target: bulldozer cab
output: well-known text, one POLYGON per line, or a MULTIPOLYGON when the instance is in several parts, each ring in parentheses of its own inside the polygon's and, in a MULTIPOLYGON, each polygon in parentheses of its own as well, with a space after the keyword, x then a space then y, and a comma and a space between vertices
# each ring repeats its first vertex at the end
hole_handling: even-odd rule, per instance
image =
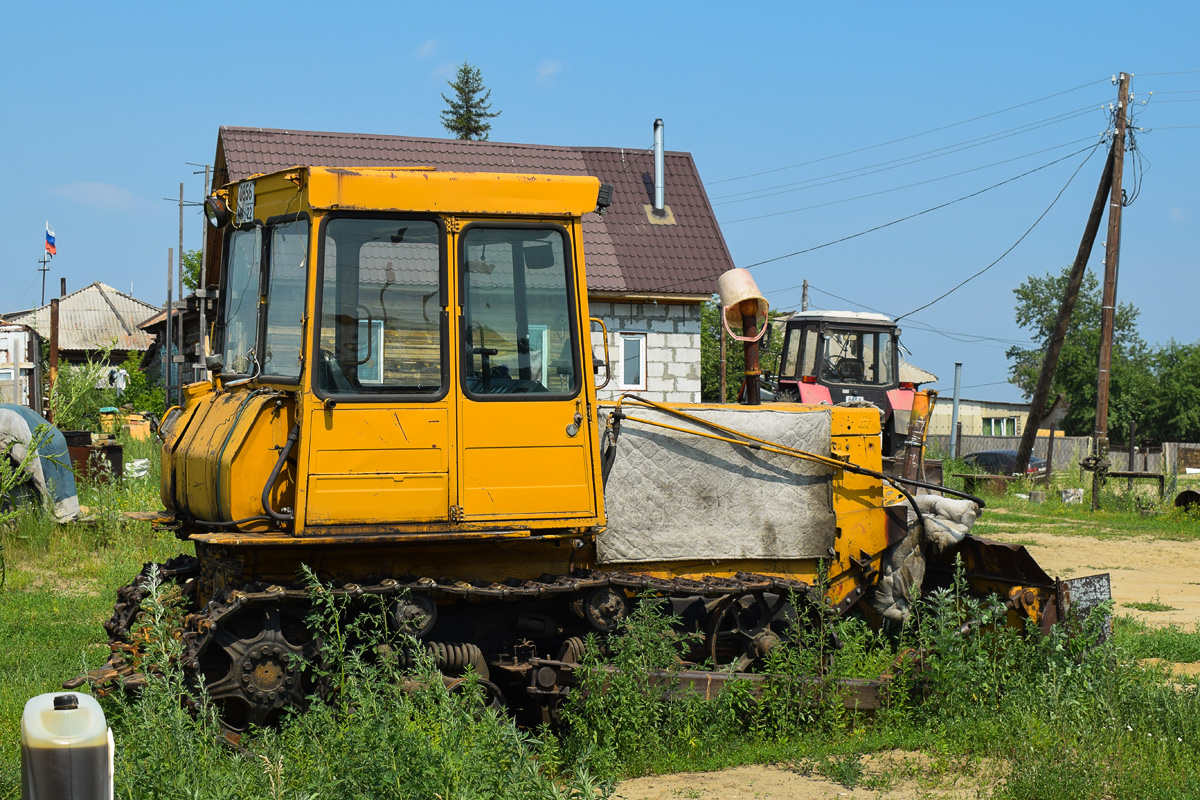
MULTIPOLYGON (((219 247, 221 314, 216 328, 221 367, 213 384, 220 392, 274 394, 288 403, 299 430, 292 469, 286 470, 280 505, 294 509, 294 535, 511 527, 599 525, 603 512, 597 478, 594 386, 590 376, 580 216, 595 208, 599 182, 589 178, 381 169, 322 169, 314 166, 248 179, 217 194, 235 208, 219 247)), ((283 425, 276 425, 270 446, 277 449, 283 425)), ((239 486, 223 486, 220 490, 237 497, 239 486)))

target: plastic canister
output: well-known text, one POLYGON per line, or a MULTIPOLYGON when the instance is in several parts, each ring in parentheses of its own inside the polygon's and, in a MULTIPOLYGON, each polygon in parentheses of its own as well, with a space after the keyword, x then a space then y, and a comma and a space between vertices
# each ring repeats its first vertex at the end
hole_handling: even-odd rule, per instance
POLYGON ((113 737, 98 702, 91 696, 74 692, 40 694, 26 702, 21 722, 22 800, 111 800, 113 796, 113 737))

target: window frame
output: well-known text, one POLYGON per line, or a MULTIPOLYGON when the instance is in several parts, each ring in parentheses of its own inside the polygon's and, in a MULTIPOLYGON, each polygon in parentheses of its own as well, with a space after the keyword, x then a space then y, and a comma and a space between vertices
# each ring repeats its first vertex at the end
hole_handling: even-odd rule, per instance
MULTIPOLYGON (((228 344, 229 304, 233 299, 229 288, 230 274, 230 264, 233 249, 238 233, 260 231, 260 237, 258 255, 258 280, 255 289, 254 351, 257 357, 261 343, 262 324, 261 299, 265 284, 263 267, 265 246, 267 237, 261 233, 265 227, 259 220, 231 227, 223 242, 222 274, 219 327, 220 333, 220 355, 224 363, 227 352, 228 344)), ((231 365, 223 363, 218 375, 224 380, 256 377, 253 372, 240 372, 227 368, 231 365)), ((168 363, 167 374, 169 378, 173 370, 170 358, 170 343, 166 344, 168 363)))
MULTIPOLYGON (((306 261, 311 252, 313 224, 307 211, 289 214, 269 217, 263 224, 262 251, 260 258, 260 297, 256 352, 265 352, 267 344, 268 316, 270 307, 271 271, 273 254, 274 228, 289 225, 303 220, 307 226, 304 250, 306 261), (267 298, 266 305, 261 302, 262 296, 267 298)), ((303 336, 301 336, 298 356, 300 361, 299 374, 295 377, 280 375, 264 374, 261 369, 262 360, 260 360, 260 371, 257 379, 260 383, 287 386, 299 386, 306 365, 303 336)), ((306 302, 310 270, 307 262, 304 267, 304 281, 303 296, 306 302)), ((302 317, 307 315, 307 309, 302 301, 302 317)))
POLYGON ((618 345, 618 360, 619 368, 617 372, 617 388, 621 390, 648 391, 648 333, 644 331, 617 331, 618 345), (639 369, 640 382, 635 385, 625 384, 625 352, 626 342, 632 339, 640 339, 641 346, 640 371, 639 369))
POLYGON ((458 382, 464 398, 477 402, 560 402, 574 400, 583 393, 586 382, 580 357, 579 302, 574 265, 574 238, 564 224, 549 222, 530 222, 495 220, 476 220, 463 225, 457 236, 456 257, 458 332, 457 346, 461 354, 467 340, 467 325, 466 301, 468 291, 466 250, 468 233, 475 229, 524 230, 548 230, 557 232, 562 237, 565 275, 565 293, 567 300, 568 333, 572 343, 571 354, 575 384, 570 392, 474 393, 468 387, 468 373, 469 360, 464 354, 459 359, 458 382))
POLYGON ((310 351, 315 354, 320 352, 321 320, 323 312, 323 299, 327 230, 332 221, 348 219, 410 221, 431 221, 437 226, 439 247, 438 258, 439 347, 441 387, 437 393, 354 392, 348 393, 334 393, 323 391, 318 384, 318 370, 310 365, 307 381, 308 388, 318 399, 338 403, 382 403, 387 402, 432 403, 444 400, 450 390, 449 348, 450 344, 448 246, 446 221, 442 216, 435 214, 372 211, 368 212, 338 211, 323 215, 319 220, 315 272, 312 272, 315 294, 311 315, 309 341, 310 351))

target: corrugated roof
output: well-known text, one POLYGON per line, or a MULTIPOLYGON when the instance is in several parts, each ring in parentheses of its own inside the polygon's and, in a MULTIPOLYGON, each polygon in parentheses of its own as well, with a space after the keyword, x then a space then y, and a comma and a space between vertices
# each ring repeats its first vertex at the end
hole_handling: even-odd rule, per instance
MULTIPOLYGON (((151 345, 154 337, 137 328, 139 323, 159 309, 151 305, 100 282, 95 282, 60 299, 59 308, 59 350, 92 350, 111 345, 115 351, 146 351, 151 345)), ((50 306, 48 304, 35 309, 5 314, 7 322, 29 325, 48 341, 50 334, 50 306)))
POLYGON ((934 374, 907 362, 902 357, 899 361, 899 380, 902 382, 907 382, 919 385, 936 382, 939 378, 934 374))
POLYGON ((279 130, 222 126, 219 132, 214 185, 222 185, 258 173, 267 173, 293 166, 432 166, 444 170, 591 175, 614 186, 613 204, 604 215, 586 214, 583 223, 589 287, 592 291, 637 294, 710 294, 715 291, 717 276, 734 266, 690 153, 670 151, 665 154, 665 196, 676 225, 651 224, 644 207, 653 201, 653 155, 645 150, 484 142, 348 133, 279 130))

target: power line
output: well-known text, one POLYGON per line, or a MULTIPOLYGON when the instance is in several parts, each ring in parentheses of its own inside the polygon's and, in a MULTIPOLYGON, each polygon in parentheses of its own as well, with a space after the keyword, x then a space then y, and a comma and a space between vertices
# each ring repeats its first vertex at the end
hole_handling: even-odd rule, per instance
MULTIPOLYGON (((1200 74, 1200 70, 1189 70, 1187 71, 1159 72, 1153 73, 1136 73, 1137 78, 1138 77, 1163 76, 1189 74, 1200 74)), ((1132 73, 1130 77, 1134 76, 1132 73)))
MULTIPOLYGON (((717 196, 712 199, 717 201, 781 189, 843 176, 862 177, 853 173, 868 175, 886 170, 877 168, 893 169, 960 152, 989 144, 1047 126, 1089 114, 1095 110, 1095 106, 1088 106, 1062 115, 1015 128, 966 140, 912 155, 873 164, 866 166, 789 183, 717 196)), ((743 200, 727 200, 726 203, 714 203, 714 205, 739 202, 743 200)))
POLYGON ((1107 82, 1111 79, 1106 77, 1042 97, 966 119, 876 144, 847 151, 799 163, 748 174, 707 182, 710 186, 774 173, 872 150, 963 125, 1031 105, 1101 83, 1107 82))
POLYGON ((897 322, 904 317, 915 313, 931 306, 953 293, 967 283, 986 272, 998 263, 1016 248, 1033 230, 1049 212, 1054 206, 1082 168, 1090 159, 1103 142, 1098 142, 1074 171, 1049 205, 1025 232, 1007 249, 991 263, 928 303, 895 318, 897 322))
MULTIPOLYGON (((942 330, 922 321, 910 320, 910 324, 915 325, 918 329, 937 334, 953 340, 968 343, 982 343, 986 341, 993 341, 998 343, 1019 346, 1031 346, 1035 343, 1028 340, 1019 340, 942 330)), ((809 282, 809 289, 834 298, 851 305, 888 316, 887 312, 841 296, 815 286, 809 282)), ((766 292, 765 294, 771 295, 802 288, 799 285, 766 292)))
MULTIPOLYGON (((724 220, 722 224, 732 224, 811 210, 873 197, 941 181, 1002 165, 1073 145, 1083 141, 1091 141, 1094 137, 1088 136, 1048 148, 976 167, 900 186, 840 199, 787 210, 731 220, 724 220)), ((828 184, 816 184, 818 185, 802 188, 815 188, 828 184)))
POLYGON ((1085 148, 987 187, 957 198, 847 236, 807 248, 756 262, 745 266, 748 269, 814 251, 857 238, 972 198, 1054 165, 1085 151, 1085 148))

